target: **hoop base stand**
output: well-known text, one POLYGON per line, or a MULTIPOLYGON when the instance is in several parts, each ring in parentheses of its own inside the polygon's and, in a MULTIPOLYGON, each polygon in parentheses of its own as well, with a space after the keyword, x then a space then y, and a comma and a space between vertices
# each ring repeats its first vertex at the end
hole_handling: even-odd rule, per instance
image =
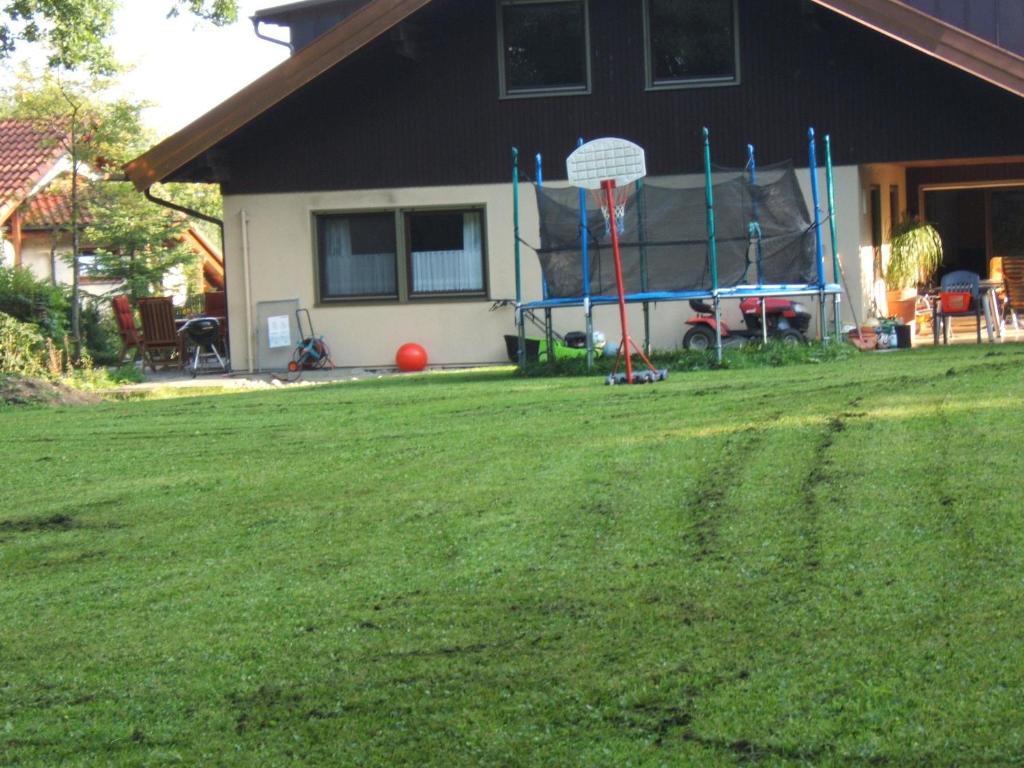
POLYGON ((616 361, 612 372, 606 379, 606 385, 651 383, 667 379, 668 375, 668 369, 655 369, 650 361, 639 346, 631 338, 625 337, 621 341, 619 350, 616 354, 616 361), (628 373, 618 373, 619 364, 625 355, 628 362, 630 354, 627 344, 633 348, 646 365, 648 370, 634 373, 631 369, 628 373))

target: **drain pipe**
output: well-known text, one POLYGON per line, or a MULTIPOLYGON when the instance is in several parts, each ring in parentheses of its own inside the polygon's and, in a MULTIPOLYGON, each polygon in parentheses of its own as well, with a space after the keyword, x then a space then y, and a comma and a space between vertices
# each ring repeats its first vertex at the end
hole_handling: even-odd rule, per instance
POLYGON ((147 187, 144 191, 145 198, 155 204, 213 224, 217 226, 220 234, 220 247, 222 254, 224 251, 224 224, 223 220, 162 198, 156 197, 152 192, 151 187, 147 187))
POLYGON ((247 213, 244 209, 240 211, 240 217, 242 241, 242 254, 244 275, 245 297, 247 364, 248 373, 254 373, 253 338, 255 334, 252 321, 252 298, 248 224, 249 220, 247 213))
POLYGON ((263 20, 255 16, 250 18, 252 23, 255 36, 260 39, 288 48, 290 53, 294 53, 294 47, 290 42, 268 36, 260 31, 260 26, 263 20))

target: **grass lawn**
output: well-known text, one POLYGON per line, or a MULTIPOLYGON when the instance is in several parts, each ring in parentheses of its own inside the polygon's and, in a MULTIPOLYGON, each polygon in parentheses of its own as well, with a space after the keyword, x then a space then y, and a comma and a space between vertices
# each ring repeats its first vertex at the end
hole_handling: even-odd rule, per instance
POLYGON ((0 765, 381 766, 1017 766, 1024 763, 1024 346, 1004 345, 874 354, 820 365, 678 374, 654 386, 604 387, 598 377, 524 380, 502 372, 436 375, 259 393, 115 403, 74 409, 0 409, 0 765))

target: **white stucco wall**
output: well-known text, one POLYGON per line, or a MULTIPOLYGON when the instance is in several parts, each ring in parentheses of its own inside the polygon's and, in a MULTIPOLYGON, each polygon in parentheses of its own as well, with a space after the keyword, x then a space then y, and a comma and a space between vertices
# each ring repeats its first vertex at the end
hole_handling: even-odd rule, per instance
POLYGON ((889 241, 892 227, 907 209, 906 167, 894 164, 877 164, 861 166, 859 175, 860 233, 860 256, 863 269, 861 282, 865 300, 865 315, 876 309, 880 315, 888 315, 889 311, 884 302, 884 286, 878 289, 878 307, 871 300, 875 282, 874 267, 874 253, 871 234, 870 189, 878 185, 881 195, 881 226, 882 230, 881 263, 883 272, 888 263, 890 250, 889 241), (888 193, 893 185, 899 188, 899 209, 893 212, 888 193))
MULTIPOLYGON (((225 247, 232 366, 244 371, 256 359, 254 328, 258 302, 297 299, 300 306, 310 310, 316 333, 325 337, 337 366, 393 366, 395 350, 404 342, 418 342, 427 349, 431 364, 456 365, 507 361, 503 335, 516 333, 512 308, 490 311, 493 299, 515 298, 511 184, 473 186, 229 196, 224 199, 225 247), (484 207, 490 298, 464 301, 419 301, 400 304, 316 304, 314 213, 321 212, 349 212, 445 206, 484 207), (252 304, 246 307, 246 272, 252 304), (248 241, 248 267, 242 241, 248 241), (243 239, 243 213, 248 225, 243 239)), ((863 319, 861 281, 860 173, 858 167, 841 167, 834 170, 840 250, 859 317, 863 319)), ((652 306, 651 343, 657 349, 679 348, 691 311, 686 302, 663 302, 652 306)), ((538 244, 537 204, 528 183, 521 186, 521 236, 527 243, 538 244)), ((525 300, 540 299, 541 276, 537 257, 529 247, 522 246, 522 281, 525 300)), ((617 308, 609 306, 595 309, 593 326, 613 342, 620 335, 617 308)), ((555 329, 561 332, 585 328, 582 307, 554 310, 555 329)), ((631 335, 639 341, 643 336, 641 305, 630 306, 631 335)), ((826 221, 823 225, 824 247, 831 280, 831 245, 826 221)), ((797 173, 810 207, 809 179, 805 168, 797 173)), ((843 296, 844 322, 852 322, 848 299, 843 296)), ((821 176, 822 207, 826 206, 824 172, 821 176)), ((813 296, 803 302, 814 305, 813 296)))

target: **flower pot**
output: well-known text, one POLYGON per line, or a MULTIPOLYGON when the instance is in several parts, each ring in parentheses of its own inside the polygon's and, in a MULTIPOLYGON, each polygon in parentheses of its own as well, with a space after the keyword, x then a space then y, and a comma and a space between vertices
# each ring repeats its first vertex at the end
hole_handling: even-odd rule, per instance
POLYGON ((898 318, 904 323, 910 323, 914 321, 917 296, 917 292, 915 288, 909 288, 887 292, 887 300, 888 314, 898 318))

